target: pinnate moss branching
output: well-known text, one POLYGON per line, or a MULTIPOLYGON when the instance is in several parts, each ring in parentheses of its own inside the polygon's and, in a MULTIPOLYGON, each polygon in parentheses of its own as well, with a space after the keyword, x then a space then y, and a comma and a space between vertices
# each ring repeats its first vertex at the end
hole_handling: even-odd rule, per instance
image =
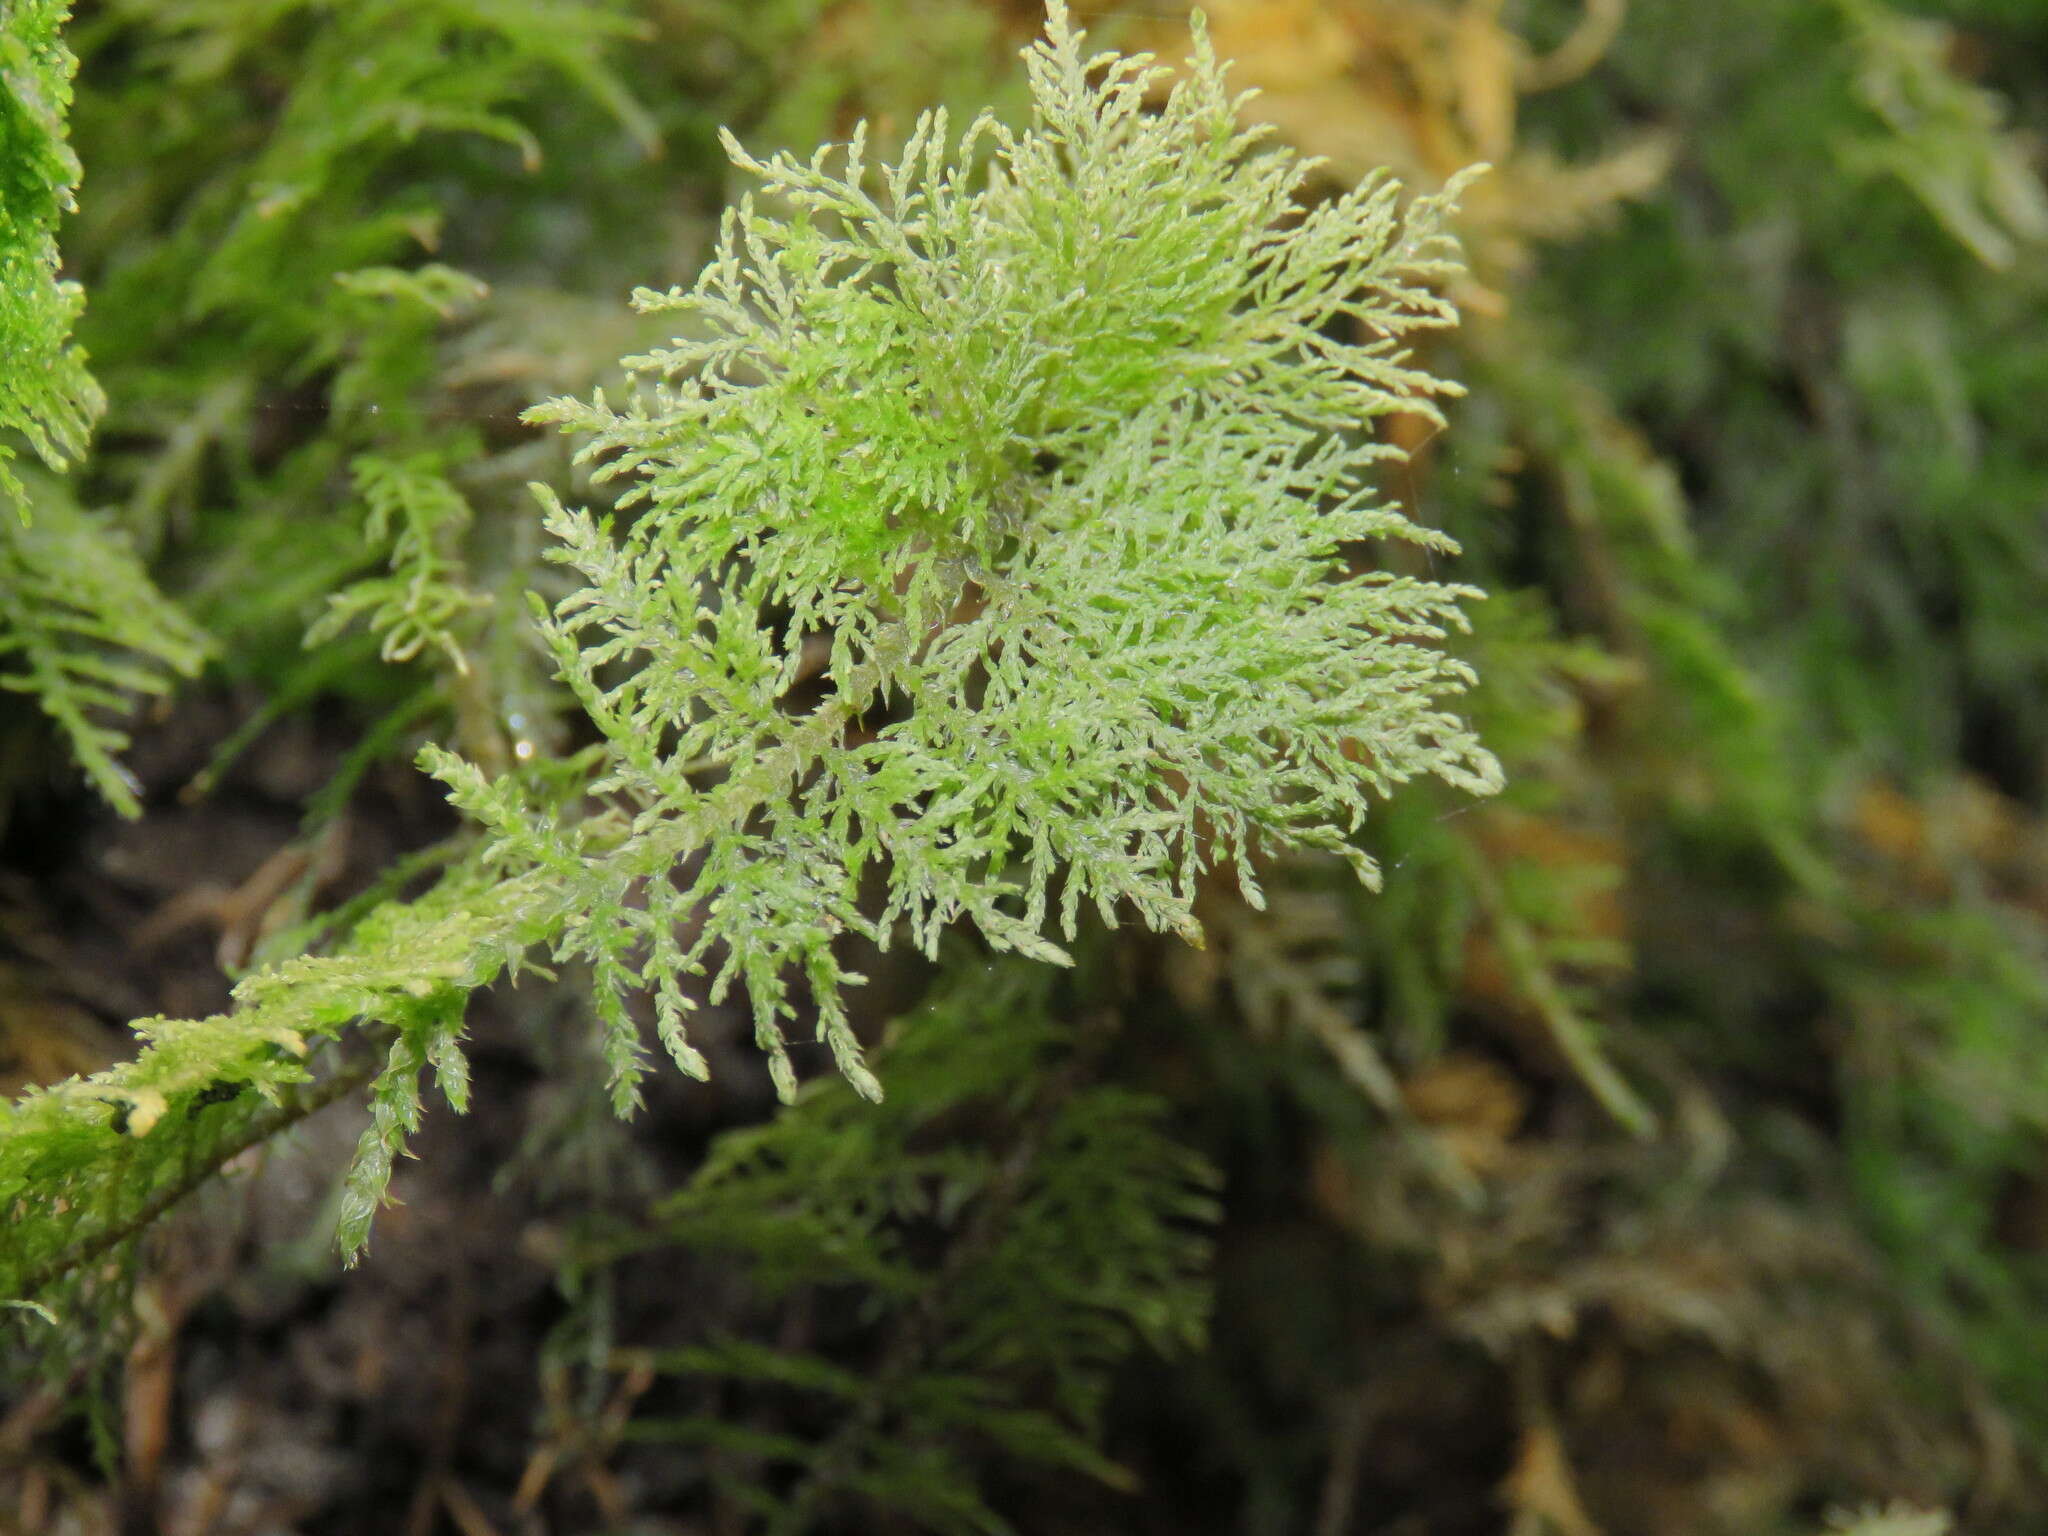
POLYGON ((942 111, 921 118, 894 163, 871 165, 864 135, 810 157, 731 155, 763 185, 727 214, 716 249, 694 288, 636 294, 641 309, 674 316, 678 340, 630 363, 640 386, 627 401, 555 399, 528 414, 585 436, 584 457, 622 491, 609 514, 567 508, 542 491, 559 558, 582 583, 538 621, 607 750, 592 791, 616 810, 620 835, 600 850, 556 814, 516 809, 445 754, 432 762, 515 868, 547 864, 590 895, 567 919, 558 948, 593 963, 621 1019, 626 990, 653 987, 659 1030, 675 1049, 689 995, 675 974, 710 968, 713 998, 743 983, 780 1088, 793 1086, 780 1026, 798 1012, 798 978, 844 1071, 872 1093, 843 1003, 842 933, 884 944, 901 931, 926 950, 963 919, 996 948, 1059 962, 1084 904, 1196 939, 1194 888, 1204 869, 1227 864, 1252 902, 1262 849, 1322 847, 1378 876, 1349 840, 1374 794, 1426 773, 1483 794, 1499 786, 1497 764, 1442 701, 1472 680, 1442 643, 1474 591, 1374 566, 1387 541, 1452 548, 1377 496, 1372 472, 1396 453, 1373 423, 1399 411, 1435 419, 1448 386, 1411 358, 1412 338, 1455 320, 1441 287, 1458 269, 1443 220, 1455 191, 1407 203, 1384 176, 1304 209, 1311 165, 1243 127, 1207 40, 1154 112, 1169 72, 1143 57, 1091 56, 1060 5, 1026 58, 1036 110, 1022 132, 983 116, 955 141, 942 111))
MULTIPOLYGON (((495 765, 431 747, 422 759, 485 836, 448 856, 440 885, 364 904, 330 948, 244 977, 229 1015, 148 1022, 139 1060, 30 1095, 0 1117, 0 1296, 51 1295, 217 1163, 344 1070, 369 1083, 375 1115, 348 1187, 341 1239, 359 1248, 420 1108, 428 1068, 456 1108, 464 1102, 463 1002, 471 991, 545 957, 590 975, 616 1107, 631 1108, 649 1064, 641 1017, 685 1073, 707 1071, 686 1027, 699 997, 744 993, 777 1090, 796 1093, 784 1027, 808 1017, 856 1090, 880 1097, 847 1011, 857 949, 905 939, 927 952, 963 926, 991 950, 1062 963, 1088 909, 1198 941, 1197 882, 1224 869, 1254 904, 1263 853, 1322 849, 1379 878, 1352 838, 1373 798, 1426 774, 1481 795, 1500 786, 1497 763, 1446 703, 1474 680, 1446 643, 1476 591, 1403 572, 1389 550, 1454 551, 1380 495, 1374 477, 1399 452, 1378 424, 1401 412, 1434 421, 1453 388, 1414 357, 1417 339, 1451 325, 1458 250, 1443 228, 1458 187, 1411 201, 1385 176, 1315 201, 1313 166, 1244 126, 1205 38, 1178 76, 1144 57, 1092 56, 1058 2, 1026 60, 1035 107, 1027 126, 921 118, 893 163, 871 163, 865 134, 809 158, 732 156, 761 186, 731 210, 696 285, 634 300, 674 321, 671 345, 634 359, 625 396, 551 400, 528 415, 576 435, 612 505, 587 511, 538 492, 567 594, 534 601, 534 621, 595 734, 579 755, 495 765)), ((394 653, 461 656, 443 541, 465 516, 445 463, 359 461, 361 494, 394 542, 393 576, 350 589, 329 622, 367 619, 394 653)))

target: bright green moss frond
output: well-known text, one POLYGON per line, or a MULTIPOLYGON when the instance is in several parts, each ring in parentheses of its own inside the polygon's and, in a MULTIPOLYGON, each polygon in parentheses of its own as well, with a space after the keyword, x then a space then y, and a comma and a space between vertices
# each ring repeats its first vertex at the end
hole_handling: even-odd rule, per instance
MULTIPOLYGON (((627 409, 557 400, 535 415, 585 430, 637 509, 623 526, 547 500, 546 525, 577 585, 535 615, 557 666, 601 736, 581 757, 530 761, 499 777, 436 747, 423 760, 487 836, 422 897, 366 904, 334 954, 293 959, 243 978, 232 1015, 146 1023, 140 1059, 27 1098, 0 1118, 0 1211, 26 1235, 0 1271, 0 1299, 53 1294, 251 1135, 304 1109, 302 1046, 338 1040, 351 1083, 370 1083, 373 1117, 349 1185, 341 1239, 358 1247, 419 1111, 426 1068, 460 1108, 462 1000, 540 947, 589 969, 615 1108, 630 1109, 648 1065, 640 1013, 680 1071, 706 1073, 685 1027, 701 996, 744 990, 778 1090, 797 1092, 783 1026, 805 1013, 856 1091, 881 1096, 848 1016, 849 937, 930 950, 963 920, 993 949, 1060 963, 1085 905, 1197 940, 1196 882, 1226 864, 1253 901, 1257 856, 1288 846, 1337 852, 1374 878, 1349 839, 1372 798, 1425 774, 1481 794, 1499 785, 1498 766, 1444 702, 1472 680, 1442 646, 1472 591, 1372 566, 1368 552, 1392 539, 1448 555, 1453 546, 1375 499, 1376 421, 1452 391, 1408 355, 1410 338, 1455 319, 1439 285, 1456 270, 1441 198, 1403 206, 1384 180, 1304 211, 1303 163, 1235 129, 1220 66, 1205 50, 1155 112, 1161 74, 1142 59, 1089 61, 1060 7, 1028 59, 1038 116, 1021 132, 983 121, 949 151, 943 117, 927 117, 895 167, 755 162, 780 212, 743 204, 695 291, 642 302, 676 314, 686 336, 639 366, 649 385, 627 409)), ((342 592, 326 624, 365 618, 392 650, 463 654, 470 616, 451 547, 470 515, 449 455, 357 455, 355 482, 393 565, 342 592)), ((88 637, 188 667, 168 622, 149 648, 111 627, 88 637)))
POLYGON ((952 145, 943 113, 924 117, 895 165, 869 167, 860 132, 842 152, 758 161, 728 145, 766 193, 735 208, 696 287, 637 300, 679 322, 673 346, 632 362, 646 383, 628 405, 556 400, 530 414, 581 432, 635 517, 623 529, 549 502, 548 526, 584 585, 542 618, 564 675, 608 742, 597 791, 616 802, 632 831, 601 857, 587 857, 444 762, 458 801, 494 827, 510 868, 554 858, 590 889, 560 948, 636 985, 709 968, 715 995, 742 984, 785 1092, 793 1082, 779 1036, 804 981, 842 1067, 867 1082, 844 1013, 840 932, 886 944, 902 924, 923 949, 964 918, 997 947, 1059 961, 1046 918, 1071 940, 1083 903, 1200 941, 1192 904, 1201 872, 1226 863, 1254 901, 1253 860, 1268 847, 1329 848, 1374 871, 1347 843, 1373 795, 1431 773, 1480 794, 1499 786, 1495 761, 1439 702, 1472 680, 1440 645, 1472 590, 1360 566, 1388 540, 1453 549, 1375 498, 1372 474, 1398 451, 1371 436, 1375 418, 1403 411, 1430 417, 1448 386, 1410 356, 1412 337, 1455 321, 1440 286, 1457 268, 1442 222, 1456 190, 1406 206, 1384 178, 1305 211, 1305 162, 1238 128, 1221 67, 1204 44, 1155 112, 1167 73, 1144 58, 1089 58, 1060 5, 1027 56, 1036 113, 1021 133, 982 118, 952 145), (663 955, 660 937, 701 907, 691 947, 663 955))
MULTIPOLYGON (((64 130, 75 60, 60 40, 59 30, 69 14, 68 0, 17 0, 0 13, 0 433, 19 432, 47 465, 60 470, 83 454, 89 429, 104 402, 70 335, 84 300, 78 284, 60 281, 55 231, 60 215, 71 209, 80 169, 64 130)), ((8 465, 15 448, 0 437, 0 495, 26 517, 28 510, 22 487, 8 465)))

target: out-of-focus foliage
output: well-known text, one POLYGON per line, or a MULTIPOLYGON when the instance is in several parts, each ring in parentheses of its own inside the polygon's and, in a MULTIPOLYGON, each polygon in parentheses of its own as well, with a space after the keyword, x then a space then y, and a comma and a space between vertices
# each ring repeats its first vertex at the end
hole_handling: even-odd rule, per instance
MULTIPOLYGON (((1441 822, 1417 802, 1383 822, 1373 847, 1392 872, 1393 906, 1346 920, 1327 894, 1184 975, 1190 1003, 1206 1008, 1225 986, 1260 1019, 1368 1018, 1395 1124, 1436 1124, 1436 1146, 1404 1132, 1416 1178, 1481 1214, 1402 1216, 1375 1185, 1317 1183, 1372 1251, 1416 1250, 1473 1304, 1526 1309, 1533 1366, 1510 1501, 1556 1525, 1629 1518, 1645 1529, 1763 1529, 1790 1478, 1848 1504, 1888 1489, 1925 1507, 1969 1495, 1971 1520, 2005 1530, 2037 1501, 2048 1401, 2029 1365, 2047 1344, 2033 1228, 2048 1091, 2037 1064, 2048 995, 2044 695, 2048 682, 2048 440, 2033 409, 2048 300, 2038 13, 1954 6, 1944 21, 1878 2, 1701 6, 1250 1, 1214 7, 1216 32, 1269 117, 1308 151, 1446 173, 1481 147, 1501 168, 1468 199, 1475 278, 1454 369, 1473 389, 1412 485, 1498 593, 1468 652, 1491 683, 1475 721, 1507 762, 1504 806, 1441 822), (1526 1077, 1567 1065, 1603 1099, 1569 1022, 1592 1016, 1665 1125, 1656 1146, 1706 1135, 1683 1165, 1719 1200, 1780 1201, 1774 1223, 1832 1222, 1800 1262, 1873 1287, 1853 1309, 1823 1302, 1799 1325, 1762 1236, 1730 1240, 1734 1263, 1697 1289, 1721 1217, 1692 1214, 1660 1260, 1632 1215, 1605 1240, 1478 1278, 1472 1253, 1528 1220, 1532 1237, 1629 1207, 1617 1190, 1568 1192, 1537 1171, 1586 1155, 1583 1129, 1537 1123, 1526 1077), (1767 1407, 1733 1376, 1689 1386, 1693 1413, 1763 1413, 1773 1444, 1713 1429, 1719 1465, 1675 1475, 1661 1515, 1641 1516, 1661 1454, 1574 1414, 1593 1372, 1650 1421, 1649 1374, 1668 1367, 1695 1327, 1780 1395, 1767 1407), (1586 1271, 1695 1301, 1569 1302, 1586 1271), (1726 1331, 1695 1306, 1751 1288, 1767 1301, 1726 1331), (1894 1423, 1847 1428, 1855 1380, 1894 1423), (1894 1341, 1871 1351, 1845 1319, 1883 1313, 1894 1341), (1814 1434, 1858 1452, 1831 1470, 1814 1434), (1788 1406, 1816 1381, 1832 1396, 1788 1406)), ((1674 1171, 1650 1179, 1665 1201, 1690 1185, 1674 1171)), ((1147 36, 1175 32, 1134 6, 1147 36)))
POLYGON ((184 614, 157 591, 119 526, 79 508, 65 485, 50 476, 31 472, 26 482, 15 480, 35 521, 0 529, 0 689, 31 695, 62 732, 79 766, 112 806, 131 817, 140 811, 133 780, 118 759, 129 738, 115 721, 132 708, 137 696, 169 693, 175 675, 194 676, 209 653, 210 642, 184 614))
MULTIPOLYGON (((774 1531, 806 1531, 847 1503, 890 1511, 929 1531, 987 1532, 1013 1525, 986 1501, 987 1453, 1131 1489, 1131 1477, 1097 1450, 1112 1375, 1140 1344, 1173 1355, 1202 1344, 1216 1173, 1169 1134, 1163 1101, 1098 1080, 1116 1020, 1103 1007, 1080 1006, 1078 1024, 1055 1023, 1054 975, 1044 968, 963 962, 933 1000, 895 1024, 877 1059, 892 1096, 875 1107, 838 1082, 817 1084, 771 1124, 725 1136, 687 1188, 661 1205, 649 1230, 587 1241, 571 1273, 677 1257, 742 1264, 759 1311, 798 1317, 847 1288, 866 1297, 857 1315, 805 1346, 725 1334, 654 1347, 597 1335, 608 1372, 678 1378, 686 1392, 672 1410, 635 1419, 634 1440, 699 1448, 723 1519, 751 1510, 774 1531), (805 1399, 827 1405, 824 1434, 804 1433, 805 1399)), ((589 1313, 559 1330, 555 1348, 565 1370, 592 1357, 589 1313)))

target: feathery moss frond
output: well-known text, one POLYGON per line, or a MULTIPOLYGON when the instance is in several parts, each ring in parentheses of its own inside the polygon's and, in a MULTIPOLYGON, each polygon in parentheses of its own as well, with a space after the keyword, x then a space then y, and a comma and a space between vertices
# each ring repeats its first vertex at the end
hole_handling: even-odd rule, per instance
POLYGON ((0 689, 30 694, 64 734, 82 770, 107 801, 126 816, 140 813, 134 780, 117 759, 129 740, 116 721, 133 707, 137 697, 166 693, 174 675, 195 676, 211 649, 210 640, 156 589, 117 526, 76 506, 64 485, 34 473, 14 483, 36 514, 27 526, 0 517, 0 689))
MULTIPOLYGON (((55 230, 61 214, 72 209, 81 167, 68 141, 65 124, 76 61, 61 40, 60 29, 70 13, 69 0, 13 0, 0 15, 0 432, 18 431, 47 466, 60 470, 80 457, 104 399, 70 333, 85 300, 78 284, 61 280, 55 230)), ((9 465, 15 447, 0 439, 0 496, 26 518, 29 508, 24 489, 9 465)))
POLYGON ((793 1084, 780 1041, 800 974, 843 1069, 866 1082, 845 1018, 839 932, 885 944, 901 924, 924 950, 964 917, 998 948, 1059 961, 1047 918, 1070 940, 1083 903, 1200 941, 1191 901, 1201 871, 1228 862, 1254 902, 1253 858, 1263 847, 1323 847, 1377 876, 1348 840, 1373 796, 1424 773, 1485 794, 1500 784, 1496 762, 1439 702, 1472 680, 1440 644, 1474 591, 1363 566, 1375 540, 1453 548, 1374 497, 1371 474, 1399 451, 1370 435, 1375 419, 1401 411, 1433 418, 1448 386, 1410 357, 1412 339, 1456 318, 1438 288, 1458 267, 1442 224, 1458 187, 1406 207, 1385 177, 1304 211, 1306 163, 1242 129, 1206 41, 1156 113, 1146 108, 1167 73, 1144 58, 1090 57, 1058 4, 1027 55, 1036 113, 1022 133, 982 117, 954 144, 943 112, 921 118, 896 164, 870 167, 861 130, 841 151, 759 161, 727 144, 767 194, 730 210, 715 254, 694 288, 636 297, 683 332, 671 347, 629 361, 644 384, 632 402, 555 400, 528 414, 579 433, 634 517, 620 525, 546 499, 556 553, 585 583, 540 620, 566 678, 608 742, 597 791, 631 820, 625 840, 593 859, 560 824, 500 813, 474 778, 442 763, 459 803, 490 825, 511 864, 553 864, 591 898, 557 946, 629 985, 714 966, 713 996, 743 983, 783 1091, 793 1084), (647 947, 696 907, 706 913, 689 948, 668 956, 647 947), (869 870, 887 892, 877 910, 858 899, 869 870), (796 702, 816 672, 823 702, 796 702))
MULTIPOLYGON (((1349 839, 1374 797, 1422 774, 1483 794, 1499 786, 1498 765, 1442 701, 1472 681, 1442 645, 1474 591, 1373 568, 1367 553, 1388 539, 1448 553, 1453 546, 1374 498, 1371 475, 1399 452, 1371 435, 1377 417, 1435 411, 1452 389, 1409 356, 1413 338, 1455 320, 1440 287, 1457 269, 1444 196, 1404 205, 1386 179, 1304 209, 1305 163, 1242 130, 1206 43, 1156 113, 1147 106, 1164 74, 1144 58, 1088 57, 1059 4, 1027 60, 1037 114, 1021 133, 982 118, 951 148, 941 113, 922 120, 898 164, 869 171, 860 134, 841 157, 753 162, 781 213, 743 202, 695 290, 640 300, 677 316, 682 339, 635 364, 646 388, 628 407, 556 400, 533 415, 584 432, 635 516, 604 520, 543 497, 546 525, 581 584, 535 620, 602 741, 580 758, 531 761, 497 777, 437 746, 421 758, 486 837, 424 897, 369 906, 336 953, 295 959, 243 978, 234 1014, 145 1024, 139 1060, 30 1096, 0 1117, 0 1207, 26 1235, 0 1265, 0 1294, 30 1299, 127 1235, 211 1165, 189 1122, 201 1110, 245 1129, 309 1091, 302 1053, 324 1039, 375 1044, 373 1118, 349 1185, 341 1241, 357 1249, 420 1107, 419 1075, 430 1065, 460 1108, 462 1000, 539 948, 590 969, 616 1108, 631 1108, 648 1059, 629 999, 650 995, 656 1036, 683 1072, 707 1071, 685 1028, 705 974, 712 1000, 743 987, 778 1091, 797 1092, 782 1026, 806 1004, 852 1087, 880 1098, 847 1012, 845 936, 934 948, 963 919, 997 950, 1062 962, 1085 904, 1197 940, 1196 881, 1226 863, 1255 902, 1254 858, 1267 848, 1327 849, 1377 878, 1349 839)), ((457 644, 441 545, 464 517, 443 462, 365 459, 357 470, 378 527, 396 534, 397 575, 345 594, 336 616, 365 612, 399 650, 457 644)))

